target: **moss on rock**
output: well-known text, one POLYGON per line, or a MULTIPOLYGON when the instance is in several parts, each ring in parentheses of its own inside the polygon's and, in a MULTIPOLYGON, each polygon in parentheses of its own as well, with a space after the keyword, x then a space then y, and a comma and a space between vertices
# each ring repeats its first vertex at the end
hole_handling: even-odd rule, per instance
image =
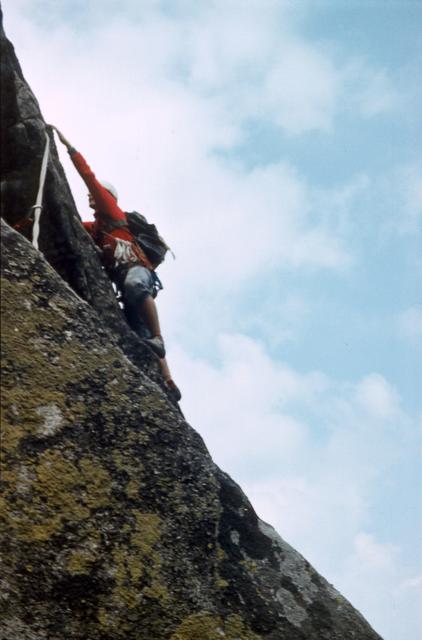
POLYGON ((224 639, 229 640, 260 640, 260 637, 253 633, 244 623, 239 615, 231 615, 225 621, 219 616, 206 612, 202 612, 190 616, 183 621, 172 636, 170 640, 220 640, 224 639))

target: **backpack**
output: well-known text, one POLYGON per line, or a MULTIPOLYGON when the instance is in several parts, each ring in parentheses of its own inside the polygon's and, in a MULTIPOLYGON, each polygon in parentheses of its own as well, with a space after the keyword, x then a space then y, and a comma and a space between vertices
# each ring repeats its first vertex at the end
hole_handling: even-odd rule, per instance
POLYGON ((169 248, 163 239, 159 234, 155 225, 149 223, 143 215, 136 211, 126 212, 128 226, 135 239, 150 261, 156 267, 162 263, 169 248))

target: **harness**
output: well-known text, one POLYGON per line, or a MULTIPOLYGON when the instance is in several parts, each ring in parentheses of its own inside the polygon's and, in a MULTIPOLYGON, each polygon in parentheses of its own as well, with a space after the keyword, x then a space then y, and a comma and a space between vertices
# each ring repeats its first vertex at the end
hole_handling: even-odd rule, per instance
MULTIPOLYGON (((117 228, 126 228, 129 233, 131 233, 127 225, 122 220, 123 224, 118 224, 118 226, 113 223, 112 225, 108 225, 102 222, 98 229, 96 234, 101 235, 106 238, 108 237, 115 246, 113 254, 114 264, 115 267, 125 265, 132 266, 139 263, 146 267, 151 271, 154 271, 154 267, 144 252, 134 240, 125 240, 112 235, 111 231, 117 228)), ((104 247, 111 246, 104 243, 104 247)))
MULTIPOLYGON (((128 241, 114 236, 103 228, 99 228, 96 233, 97 239, 99 234, 107 238, 108 236, 115 246, 112 256, 113 260, 113 264, 103 263, 109 276, 116 286, 119 293, 119 298, 123 299, 123 284, 128 271, 133 267, 138 265, 146 267, 150 271, 153 283, 153 299, 157 296, 159 291, 163 289, 163 285, 153 266, 143 251, 135 241, 128 241)), ((109 229, 123 228, 128 226, 122 222, 122 223, 107 225, 102 222, 101 225, 109 229)), ((111 244, 104 244, 104 249, 111 248, 111 244)))

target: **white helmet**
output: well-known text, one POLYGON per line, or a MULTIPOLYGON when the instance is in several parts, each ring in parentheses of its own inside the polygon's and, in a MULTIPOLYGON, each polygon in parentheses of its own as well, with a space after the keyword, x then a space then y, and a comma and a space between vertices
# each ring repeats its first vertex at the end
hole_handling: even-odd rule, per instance
POLYGON ((100 181, 101 185, 116 199, 116 202, 118 199, 118 193, 116 189, 112 184, 105 181, 100 181))

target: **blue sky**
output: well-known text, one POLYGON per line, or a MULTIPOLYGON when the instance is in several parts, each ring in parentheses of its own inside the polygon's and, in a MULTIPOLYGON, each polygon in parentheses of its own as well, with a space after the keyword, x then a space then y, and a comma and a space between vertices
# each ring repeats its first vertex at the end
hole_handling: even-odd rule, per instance
MULTIPOLYGON (((420 111, 422 46, 418 38, 422 25, 422 2, 303 2, 219 0, 48 2, 44 0, 3 0, 6 28, 46 119, 57 125, 88 160, 99 176, 117 185, 123 208, 140 210, 155 221, 177 256, 159 268, 165 287, 158 300, 173 373, 184 394, 182 406, 188 420, 202 434, 216 462, 240 482, 259 512, 363 613, 385 640, 413 640, 420 630, 421 566, 421 476, 420 467, 422 303, 420 289, 421 274, 422 176, 420 111)), ((81 216, 88 212, 85 189, 66 156, 61 154, 81 216)))

